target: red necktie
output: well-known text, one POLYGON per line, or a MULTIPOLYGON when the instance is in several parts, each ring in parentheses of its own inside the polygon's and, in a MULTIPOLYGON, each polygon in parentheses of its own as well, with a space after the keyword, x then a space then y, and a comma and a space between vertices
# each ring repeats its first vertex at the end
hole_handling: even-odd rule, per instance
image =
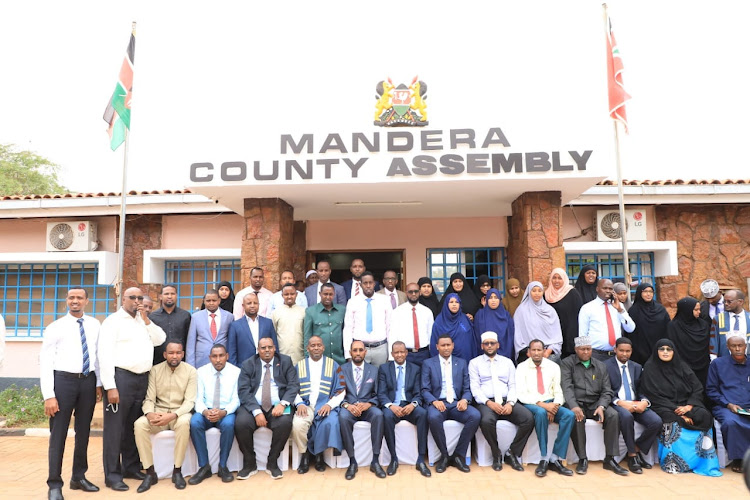
POLYGON ((215 319, 215 314, 211 313, 210 315, 211 319, 210 330, 211 330, 212 338, 215 340, 217 337, 217 327, 215 319))
POLYGON ((614 347, 616 340, 615 335, 615 331, 611 315, 609 310, 609 306, 608 302, 604 302, 607 324, 609 339, 609 343, 611 347, 614 347))
POLYGON ((416 309, 417 308, 413 307, 413 326, 414 344, 414 348, 416 349, 420 349, 419 335, 417 315, 416 314, 416 309))
POLYGON ((360 291, 360 286, 359 282, 355 282, 355 291, 354 295, 357 296, 359 295, 360 291))
POLYGON ((540 395, 541 396, 545 394, 545 388, 542 374, 541 367, 539 364, 537 367, 536 365, 537 375, 537 389, 540 395))

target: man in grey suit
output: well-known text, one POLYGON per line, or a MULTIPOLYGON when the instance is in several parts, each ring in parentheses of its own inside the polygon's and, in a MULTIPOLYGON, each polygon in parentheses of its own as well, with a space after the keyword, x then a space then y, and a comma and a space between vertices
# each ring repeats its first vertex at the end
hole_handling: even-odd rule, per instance
POLYGON ((396 289, 398 282, 398 274, 393 270, 386 270, 383 276, 383 285, 385 286, 376 293, 387 295, 386 296, 393 310, 399 306, 407 301, 407 297, 405 292, 396 289))
POLYGON ((228 333, 230 326, 234 319, 232 314, 219 307, 220 299, 217 290, 209 290, 204 296, 205 310, 195 312, 192 316, 186 344, 186 362, 193 367, 198 368, 210 362, 209 356, 212 346, 217 343, 226 345, 228 340, 228 333))
POLYGON ((346 393, 339 416, 341 434, 343 445, 350 459, 350 464, 345 474, 345 479, 350 480, 354 478, 358 469, 354 448, 353 429, 355 422, 360 421, 370 422, 373 457, 369 469, 379 478, 385 478, 386 474, 378 462, 379 454, 382 444, 384 428, 382 411, 378 407, 378 369, 364 361, 366 349, 362 341, 355 340, 351 343, 350 352, 351 360, 339 368, 344 374, 346 393))
POLYGON ((318 262, 316 270, 319 278, 317 283, 315 285, 305 288, 305 295, 307 299, 308 306, 312 306, 320 302, 320 294, 321 286, 326 283, 333 284, 335 293, 334 303, 345 306, 348 300, 343 287, 336 283, 330 281, 331 270, 330 263, 325 260, 318 262))

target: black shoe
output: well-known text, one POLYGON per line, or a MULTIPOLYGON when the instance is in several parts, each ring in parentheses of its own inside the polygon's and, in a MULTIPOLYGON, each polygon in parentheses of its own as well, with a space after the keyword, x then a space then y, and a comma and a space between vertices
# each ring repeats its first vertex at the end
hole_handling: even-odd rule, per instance
POLYGON ((558 459, 554 461, 550 461, 548 465, 548 469, 556 472, 561 475, 566 476, 573 476, 573 471, 566 467, 562 465, 562 462, 558 459))
POLYGON ((385 478, 386 474, 378 462, 372 462, 370 465, 370 471, 374 473, 378 478, 385 478))
POLYGON ((176 470, 178 471, 173 471, 172 478, 172 482, 175 486, 176 488, 180 490, 185 489, 186 485, 186 484, 185 480, 181 472, 181 470, 176 470))
POLYGON ((462 472, 466 473, 470 472, 470 468, 466 463, 464 457, 459 457, 454 455, 449 461, 449 465, 457 468, 462 472))
POLYGON ((518 471, 524 471, 524 468, 518 460, 516 456, 511 453, 505 454, 504 460, 506 464, 510 465, 513 470, 518 471))
POLYGON ((636 455, 636 457, 638 460, 640 466, 645 469, 651 469, 652 465, 648 462, 646 460, 645 456, 642 451, 638 451, 636 455))
POLYGON ((588 465, 588 460, 585 458, 581 459, 580 458, 575 471, 577 474, 584 475, 587 473, 588 465))
POLYGON ((273 467, 275 468, 268 468, 266 471, 271 477, 274 480, 280 479, 284 476, 283 475, 282 471, 277 467, 273 467))
POLYGON ((146 474, 146 477, 141 484, 137 489, 137 493, 142 493, 150 489, 150 487, 158 482, 158 478, 156 475, 146 474))
POLYGON ((538 465, 535 470, 535 475, 538 477, 545 477, 548 469, 549 463, 547 460, 540 460, 539 464, 538 465))
POLYGON ((320 472, 324 472, 326 469, 326 464, 324 460, 324 453, 321 453, 315 456, 315 470, 320 472))
POLYGON ((636 474, 642 474, 643 472, 642 468, 638 459, 637 456, 628 456, 627 461, 628 469, 632 472, 636 474))
POLYGON ((499 457, 493 457, 492 463, 491 466, 494 471, 501 471, 503 467, 503 462, 501 458, 499 457))
POLYGON ((122 481, 110 482, 105 480, 105 486, 115 491, 127 491, 129 490, 129 486, 125 483, 122 481))
POLYGON ((62 500, 64 499, 61 488, 53 488, 48 491, 48 500, 62 500))
POLYGON ((418 462, 416 465, 416 470, 418 470, 422 476, 427 477, 431 477, 431 472, 430 470, 424 462, 418 462))
POLYGON ((234 476, 229 470, 226 466, 219 466, 219 468, 217 474, 221 479, 224 483, 232 482, 234 480, 234 476))
POLYGON ((622 468, 613 457, 605 457, 603 464, 603 469, 612 471, 619 475, 627 475, 630 473, 626 469, 622 468))
POLYGON ((199 484, 204 480, 212 476, 211 464, 207 464, 199 469, 187 482, 191 485, 195 485, 199 484))
POLYGON ((253 467, 255 468, 244 468, 240 470, 236 478, 240 480, 244 480, 248 479, 254 475, 258 473, 258 471, 257 467, 253 467))
POLYGON ((350 464, 347 469, 345 475, 345 479, 350 480, 352 480, 355 476, 358 470, 358 467, 356 463, 354 464, 350 464))
POLYGON ((132 471, 124 473, 123 476, 124 479, 132 479, 143 480, 147 477, 145 473, 138 470, 136 471, 132 471))
POLYGON ((301 458, 300 463, 297 470, 298 474, 304 474, 308 472, 310 463, 309 456, 308 452, 306 452, 302 454, 301 458))
POLYGON ((70 480, 70 490, 82 490, 86 492, 97 492, 101 489, 93 484, 85 478, 78 480, 70 480))
POLYGON ((434 467, 435 465, 435 471, 438 473, 444 473, 447 467, 448 459, 442 456, 435 462, 434 467))
POLYGON ((399 465, 398 460, 391 460, 388 466, 387 471, 387 475, 390 476, 395 475, 397 471, 399 465))

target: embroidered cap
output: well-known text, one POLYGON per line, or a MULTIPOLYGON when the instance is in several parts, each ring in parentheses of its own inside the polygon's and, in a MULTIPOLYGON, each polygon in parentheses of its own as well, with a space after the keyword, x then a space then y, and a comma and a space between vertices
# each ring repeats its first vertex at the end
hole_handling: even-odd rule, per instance
POLYGON ((589 336, 579 336, 574 339, 575 341, 575 347, 582 347, 589 346, 589 347, 592 345, 591 340, 589 336))
POLYGON ((708 299, 714 298, 719 292, 719 286, 716 280, 710 279, 706 279, 700 284, 700 289, 704 297, 708 299))

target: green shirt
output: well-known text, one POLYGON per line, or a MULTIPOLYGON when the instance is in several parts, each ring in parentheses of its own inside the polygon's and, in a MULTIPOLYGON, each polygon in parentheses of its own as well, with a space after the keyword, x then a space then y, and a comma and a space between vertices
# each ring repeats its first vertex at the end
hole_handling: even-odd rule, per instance
POLYGON ((346 309, 344 305, 333 304, 330 311, 325 308, 320 302, 307 308, 305 312, 303 346, 305 350, 305 357, 309 356, 306 350, 307 343, 310 337, 314 335, 320 336, 325 347, 324 355, 333 358, 339 365, 343 365, 346 361, 344 353, 343 338, 343 326, 346 309))

